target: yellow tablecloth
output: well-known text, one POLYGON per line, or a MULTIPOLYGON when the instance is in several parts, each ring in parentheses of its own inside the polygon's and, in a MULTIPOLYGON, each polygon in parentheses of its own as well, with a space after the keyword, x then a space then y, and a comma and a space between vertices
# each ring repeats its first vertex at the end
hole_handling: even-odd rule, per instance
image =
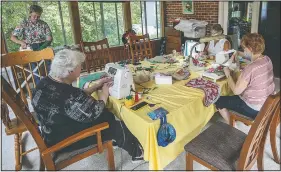
MULTIPOLYGON (((201 76, 197 73, 191 71, 191 75, 188 80, 177 81, 173 81, 173 85, 155 85, 153 80, 141 85, 151 88, 158 87, 152 90, 147 94, 142 97, 142 99, 150 103, 161 103, 152 108, 147 106, 137 111, 134 111, 124 106, 124 101, 110 97, 107 107, 119 118, 123 120, 128 128, 132 133, 139 140, 143 147, 144 151, 144 159, 149 162, 149 170, 161 170, 178 156, 182 152, 184 151, 184 145, 196 137, 211 118, 215 112, 215 108, 213 104, 206 108, 203 104, 204 93, 202 90, 185 86, 185 85, 189 80, 201 76), (157 133, 160 126, 160 120, 151 120, 147 114, 149 112, 158 107, 164 107, 169 113, 167 116, 167 122, 173 125, 176 131, 176 140, 165 147, 160 147, 157 143, 157 133), (151 99, 147 100, 148 95, 151 99)), ((232 91, 228 88, 226 80, 218 81, 217 82, 221 87, 221 95, 229 95, 232 91)), ((178 67, 175 65, 170 66, 167 64, 159 64, 156 71, 161 72, 170 70, 174 70, 178 67)), ((143 62, 143 66, 150 66, 150 62, 143 62)))

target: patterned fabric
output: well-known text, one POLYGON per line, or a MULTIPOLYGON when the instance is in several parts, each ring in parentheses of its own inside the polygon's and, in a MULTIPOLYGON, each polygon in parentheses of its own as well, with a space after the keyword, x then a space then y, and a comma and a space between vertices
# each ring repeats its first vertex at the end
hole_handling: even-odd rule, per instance
POLYGON ((248 82, 248 86, 247 87, 241 95, 240 94, 241 99, 245 101, 245 103, 253 109, 259 111, 264 103, 268 96, 274 92, 275 85, 274 83, 274 79, 273 66, 271 61, 269 57, 267 56, 263 56, 265 57, 256 60, 245 67, 241 74, 241 78, 248 82))
POLYGON ((220 89, 219 85, 209 80, 208 80, 201 78, 197 78, 190 80, 187 84, 186 82, 186 86, 196 88, 202 89, 204 91, 205 95, 204 100, 203 102, 205 106, 208 106, 216 102, 218 99, 220 95, 220 89))
POLYGON ((42 79, 33 92, 32 104, 37 115, 41 125, 42 135, 47 145, 53 145, 66 138, 82 130, 92 126, 94 122, 100 115, 103 111, 105 106, 104 102, 100 100, 99 101, 94 99, 79 88, 75 88, 70 85, 62 83, 55 81, 48 76, 42 79))
POLYGON ((12 34, 15 36, 19 37, 23 37, 23 40, 28 44, 41 43, 46 41, 47 36, 52 36, 51 30, 50 29, 47 23, 41 20, 38 20, 36 24, 34 24, 28 19, 29 20, 24 20, 20 25, 15 28, 12 34))

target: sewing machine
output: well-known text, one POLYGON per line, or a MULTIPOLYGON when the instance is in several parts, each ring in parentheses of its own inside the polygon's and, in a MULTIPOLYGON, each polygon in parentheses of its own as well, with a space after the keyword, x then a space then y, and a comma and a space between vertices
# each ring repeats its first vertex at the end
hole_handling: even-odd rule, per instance
POLYGON ((233 50, 226 51, 222 51, 216 54, 216 57, 215 62, 218 64, 223 64, 227 62, 230 58, 232 55, 232 54, 236 52, 236 50, 232 49, 233 50))
POLYGON ((105 72, 110 76, 113 78, 113 86, 109 88, 109 92, 110 96, 115 97, 113 98, 121 99, 126 97, 130 95, 131 89, 134 89, 134 86, 132 74, 130 70, 126 67, 122 67, 122 66, 116 63, 107 63, 105 66, 105 72))

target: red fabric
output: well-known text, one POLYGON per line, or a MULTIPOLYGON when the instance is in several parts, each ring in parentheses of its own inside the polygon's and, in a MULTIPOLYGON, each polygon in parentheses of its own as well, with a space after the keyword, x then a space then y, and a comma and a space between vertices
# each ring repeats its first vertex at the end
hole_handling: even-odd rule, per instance
POLYGON ((220 95, 220 89, 219 85, 209 80, 208 80, 201 78, 197 78, 190 80, 187 84, 186 82, 186 86, 196 88, 198 88, 204 91, 205 95, 204 100, 203 102, 205 106, 208 106, 216 102, 218 99, 220 95))

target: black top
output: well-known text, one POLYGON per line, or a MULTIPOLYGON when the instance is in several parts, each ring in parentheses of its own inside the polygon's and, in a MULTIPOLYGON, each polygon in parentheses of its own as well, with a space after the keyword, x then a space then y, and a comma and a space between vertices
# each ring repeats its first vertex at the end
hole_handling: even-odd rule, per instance
POLYGON ((51 146, 76 133, 92 126, 93 126, 94 120, 98 118, 101 114, 104 109, 105 105, 102 100, 96 100, 82 90, 74 87, 70 85, 56 81, 49 76, 41 80, 37 87, 33 91, 33 95, 32 104, 40 122, 42 135, 46 144, 49 146, 51 146))

